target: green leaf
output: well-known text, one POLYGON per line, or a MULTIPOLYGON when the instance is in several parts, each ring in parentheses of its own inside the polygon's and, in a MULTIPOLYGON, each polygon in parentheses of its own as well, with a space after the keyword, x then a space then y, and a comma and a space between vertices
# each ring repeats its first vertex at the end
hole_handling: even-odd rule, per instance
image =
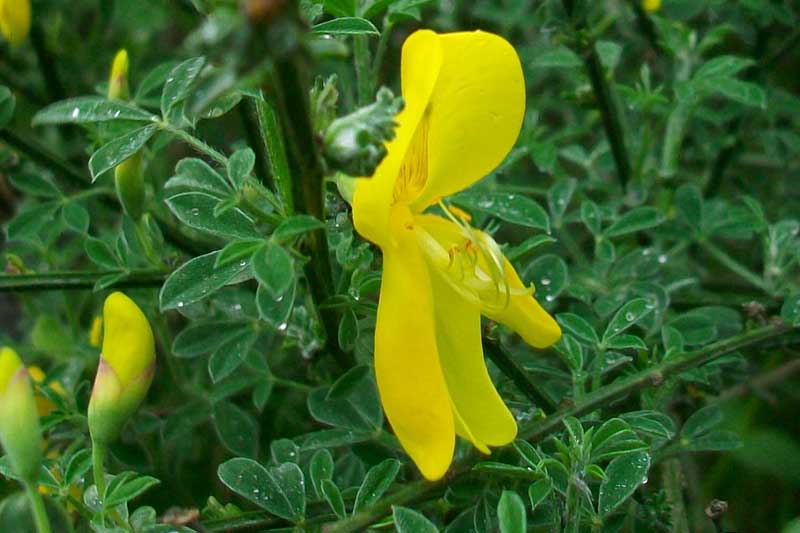
POLYGON ((737 449, 742 446, 742 442, 738 435, 733 431, 721 430, 715 430, 690 439, 689 442, 682 441, 683 449, 687 451, 697 452, 704 451, 728 451, 737 449))
POLYGON ((90 218, 88 211, 83 206, 78 203, 73 201, 64 205, 62 209, 62 218, 67 226, 76 232, 83 235, 89 230, 90 218))
POLYGON ((199 190, 226 197, 232 192, 232 188, 225 178, 203 160, 195 158, 184 158, 177 164, 175 169, 176 175, 169 179, 165 184, 165 188, 184 188, 194 191, 199 190))
POLYGON ((258 448, 258 425, 255 419, 248 413, 232 403, 225 401, 219 401, 213 406, 212 417, 214 426, 221 443, 232 453, 249 457, 256 457, 258 448))
POLYGON ((395 459, 387 459, 371 468, 366 474, 356 496, 353 511, 354 514, 377 501, 389 488, 398 474, 400 467, 400 462, 395 459))
POLYGON ((702 226, 703 216, 703 200, 701 191, 695 184, 683 184, 675 193, 675 204, 684 221, 695 231, 699 233, 702 226))
POLYGON ((333 426, 355 430, 363 430, 372 431, 383 426, 383 415, 372 373, 365 373, 358 384, 354 386, 346 398, 328 397, 330 387, 324 387, 317 389, 308 396, 308 410, 316 420, 333 426))
POLYGON ((174 67, 167 78, 162 91, 161 98, 161 106, 162 116, 167 119, 173 107, 177 104, 183 101, 188 97, 195 82, 205 64, 205 57, 197 57, 185 61, 174 67))
POLYGON ((151 124, 141 128, 133 130, 113 140, 99 148, 91 157, 88 164, 93 183, 104 174, 132 156, 138 152, 144 145, 158 130, 158 125, 151 124))
POLYGON ((249 261, 257 250, 264 246, 264 241, 260 240, 245 240, 243 241, 232 241, 223 248, 217 258, 217 262, 214 268, 218 268, 244 259, 249 261))
POLYGON ((645 342, 639 337, 632 335, 622 334, 624 335, 615 336, 609 339, 605 346, 609 349, 615 349, 619 350, 626 349, 647 350, 648 348, 645 342))
POLYGON ((608 516, 631 496, 638 487, 646 481, 651 460, 649 454, 641 452, 624 455, 613 459, 606 469, 606 479, 602 482, 599 493, 598 510, 602 516, 608 516))
POLYGON ((718 406, 712 404, 700 409, 691 415, 685 422, 681 430, 681 436, 689 438, 697 437, 709 431, 720 424, 723 420, 723 416, 722 412, 718 406))
POLYGON ((33 118, 32 122, 34 126, 50 124, 79 123, 88 123, 103 122, 115 120, 128 120, 144 122, 158 121, 158 117, 147 111, 117 100, 110 100, 97 96, 83 96, 54 103, 39 111, 33 118))
POLYGON ((312 33, 338 35, 380 35, 380 33, 374 25, 369 20, 357 17, 341 17, 333 20, 314 25, 312 28, 312 33))
POLYGON ((800 325, 800 292, 797 292, 786 297, 782 305, 780 313, 781 318, 787 323, 793 326, 797 326, 800 325))
POLYGON ((392 510, 394 525, 397 533, 438 533, 438 528, 422 514, 414 510, 398 506, 392 506, 392 510))
POLYGON ((579 56, 566 46, 559 46, 546 50, 538 51, 534 59, 529 65, 534 68, 579 68, 584 65, 579 56))
POLYGON ((465 208, 490 215, 512 223, 528 227, 550 231, 550 222, 547 213, 536 201, 523 195, 508 193, 496 192, 492 193, 462 193, 452 198, 453 202, 465 208))
POLYGON ((0 129, 4 128, 12 119, 15 111, 15 98, 7 86, 0 86, 0 129))
POLYGON ((335 381, 328 391, 326 398, 328 400, 345 399, 355 392, 361 386, 362 382, 370 376, 372 371, 372 367, 368 365, 357 365, 349 370, 335 381))
POLYGON ((262 248, 253 256, 252 265, 254 274, 259 283, 266 288, 273 297, 277 297, 285 294, 294 282, 295 276, 294 264, 290 255, 286 252, 282 246, 269 242, 266 246, 262 248))
POLYGON ((280 242, 285 242, 297 236, 307 232, 319 229, 324 229, 324 223, 312 216, 308 215, 295 215, 285 220, 277 227, 273 233, 272 238, 280 242))
POLYGON ((257 239, 262 236, 256 228, 253 219, 236 207, 227 210, 217 216, 214 215, 214 209, 220 200, 215 197, 203 192, 185 192, 169 197, 166 202, 170 209, 180 221, 191 227, 215 235, 243 239, 257 239))
POLYGON ((253 150, 249 148, 245 148, 237 151, 232 154, 228 162, 228 178, 230 182, 236 190, 241 190, 245 182, 253 171, 255 163, 255 154, 253 150))
POLYGON ((103 241, 89 236, 84 243, 85 250, 89 258, 97 265, 107 269, 113 269, 118 268, 121 266, 119 261, 111 248, 103 241))
POLYGON ((591 345, 595 345, 599 344, 599 339, 595 330, 587 321, 577 314, 569 313, 563 313, 556 315, 557 321, 569 332, 588 343, 591 345))
POLYGON ((515 491, 504 490, 499 501, 497 511, 501 533, 525 533, 527 530, 527 519, 525 506, 521 497, 515 491))
POLYGON ((62 195, 60 191, 50 178, 42 174, 34 173, 22 173, 10 176, 10 182, 15 188, 29 195, 45 198, 58 198, 62 195))
POLYGON ((242 273, 249 271, 250 263, 245 261, 227 265, 218 269, 214 267, 219 251, 215 251, 189 260, 171 274, 164 284, 159 295, 161 311, 165 311, 170 309, 179 308, 206 298, 230 282, 241 277, 242 273))
POLYGON ((626 213, 605 230, 606 237, 614 237, 623 235, 652 228, 661 224, 663 218, 659 212, 654 207, 641 207, 631 210, 626 213))
POLYGON ((609 323, 603 336, 603 343, 605 343, 637 323, 645 316, 653 310, 654 306, 648 299, 642 298, 638 298, 628 302, 618 310, 609 323))
POLYGON ((755 64, 752 59, 728 55, 722 55, 714 58, 706 62, 697 70, 693 76, 694 79, 724 77, 733 77, 743 70, 755 64))
POLYGON ((537 507, 544 501, 551 492, 553 487, 552 482, 548 477, 535 482, 529 486, 528 494, 531 505, 531 509, 535 511, 537 507))
POLYGON ((547 190, 547 200, 549 209, 552 215, 556 220, 560 220, 564 215, 574 193, 578 182, 573 178, 559 180, 547 190))
POLYGON ((619 418, 611 418, 600 426, 594 433, 592 437, 592 449, 591 458, 592 462, 597 462, 621 455, 638 451, 646 450, 648 446, 638 438, 638 437, 631 429, 627 422, 619 418))
POLYGON ((541 235, 536 235, 527 239, 520 244, 508 250, 506 254, 507 259, 513 263, 539 247, 546 244, 557 242, 555 238, 545 234, 539 234, 541 235))
POLYGON ((132 477, 136 475, 130 472, 131 476, 124 476, 124 481, 120 483, 113 483, 118 479, 122 478, 123 474, 117 475, 108 485, 104 502, 105 507, 111 508, 134 499, 156 485, 161 484, 158 479, 148 476, 140 476, 132 477))
POLYGON ((602 217, 599 207, 595 203, 590 200, 584 200, 581 204, 581 219, 593 235, 598 235, 601 233, 602 217))
POLYGON ((352 308, 348 308, 342 313, 337 332, 338 343, 342 350, 346 352, 349 352, 353 350, 357 341, 359 333, 359 324, 355 313, 352 308))
POLYGON ((748 106, 766 109, 767 105, 766 93, 762 87, 754 83, 740 80, 734 78, 718 77, 716 78, 704 79, 702 84, 700 84, 701 88, 718 95, 734 101, 748 106))
POLYGON ((323 4, 325 11, 337 17, 355 17, 357 11, 356 0, 324 0, 323 4))
POLYGON ((175 357, 182 358, 193 358, 205 354, 213 352, 227 341, 230 337, 239 334, 241 323, 233 321, 222 321, 204 321, 190 325, 184 329, 173 339, 172 352, 175 357))
POLYGON ((58 203, 54 202, 49 202, 31 206, 27 206, 16 215, 8 224, 6 229, 8 240, 12 241, 17 240, 26 240, 36 236, 45 225, 52 223, 52 219, 58 208, 58 203))
POLYGON ((258 333, 253 327, 245 327, 237 331, 226 338, 223 343, 216 348, 209 359, 208 364, 208 369, 212 382, 216 383, 228 376, 240 366, 247 356, 256 341, 258 337, 258 333))
POLYGON ((675 434, 676 430, 674 421, 667 415, 657 411, 646 410, 623 413, 620 418, 629 424, 635 432, 659 439, 668 440, 672 438, 675 434))
POLYGON ((334 513, 340 518, 345 518, 347 515, 345 504, 338 486, 331 479, 323 479, 321 483, 321 488, 324 498, 334 513))
POLYGON ((309 471, 313 489, 318 498, 324 497, 322 486, 324 480, 332 480, 334 468, 333 458, 330 452, 326 449, 322 449, 315 452, 311 459, 309 466, 309 471))
POLYGON ((568 277, 568 272, 566 264, 562 258, 554 254, 548 254, 540 257, 531 263, 526 273, 533 282, 536 289, 536 298, 541 302, 551 302, 560 295, 567 283, 568 277))
POLYGON ((270 290, 266 289, 263 285, 259 285, 256 296, 256 302, 260 318, 271 325, 279 331, 286 331, 288 320, 293 308, 295 300, 296 283, 292 283, 285 293, 275 296, 271 294, 270 290))
POLYGON ((295 463, 286 463, 274 468, 266 469, 254 460, 243 458, 234 458, 220 465, 218 469, 218 475, 223 484, 241 496, 277 516, 290 521, 298 522, 305 516, 305 497, 303 473, 295 463))

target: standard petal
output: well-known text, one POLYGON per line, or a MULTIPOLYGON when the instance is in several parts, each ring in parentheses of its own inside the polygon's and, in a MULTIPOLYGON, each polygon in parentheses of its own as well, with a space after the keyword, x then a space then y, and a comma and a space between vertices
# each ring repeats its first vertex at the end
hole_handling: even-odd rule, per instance
MULTIPOLYGON (((537 348, 545 348, 555 343, 561 336, 561 330, 558 324, 536 300, 532 294, 516 294, 512 292, 508 306, 501 310, 493 309, 484 309, 482 313, 491 319, 507 326, 516 332, 529 344, 537 348)), ((510 262, 504 258, 505 281, 511 291, 525 289, 524 285, 510 262)))
POLYGON ((431 276, 436 320, 436 336, 441 365, 454 411, 461 424, 457 424, 459 434, 468 439, 479 449, 485 453, 489 453, 488 446, 501 446, 513 441, 517 433, 517 425, 512 415, 497 392, 489 376, 484 358, 481 340, 481 328, 480 309, 477 304, 465 300, 439 273, 433 272, 431 276))
POLYGON ((434 327, 434 312, 428 271, 412 230, 407 228, 410 215, 405 207, 399 215, 395 212, 393 218, 393 244, 383 250, 384 265, 375 336, 375 367, 379 392, 389 422, 404 448, 426 478, 433 480, 441 478, 449 467, 454 450, 455 432, 450 401, 438 357, 434 327))
MULTIPOLYGON (((439 35, 429 30, 419 30, 408 37, 403 45, 401 62, 402 92, 406 106, 396 118, 398 126, 395 131, 396 137, 386 145, 387 155, 378 167, 372 178, 358 178, 353 198, 353 218, 356 229, 364 237, 382 246, 387 244, 389 239, 389 213, 394 200, 396 182, 403 166, 414 166, 419 162, 406 160, 413 140, 419 140, 418 129, 423 118, 441 66, 442 57, 439 35)), ((421 151, 411 149, 410 158, 419 157, 421 151)), ((427 165, 427 157, 423 164, 427 165)))
MULTIPOLYGON (((519 57, 513 47, 503 38, 494 34, 477 31, 438 35, 441 46, 441 67, 425 111, 429 121, 428 148, 429 158, 427 182, 422 192, 413 204, 413 210, 419 212, 440 198, 462 190, 489 173, 501 163, 513 146, 519 134, 525 111, 525 85, 519 57)), ((405 96, 406 86, 404 78, 403 90, 405 96)))

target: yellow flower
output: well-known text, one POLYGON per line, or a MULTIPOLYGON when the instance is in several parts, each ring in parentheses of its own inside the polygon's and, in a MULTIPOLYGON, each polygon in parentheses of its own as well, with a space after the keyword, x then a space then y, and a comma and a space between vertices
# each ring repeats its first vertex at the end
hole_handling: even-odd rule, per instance
POLYGON ((0 442, 8 456, 14 471, 26 482, 33 482, 38 476, 42 455, 42 443, 41 432, 33 390, 26 370, 15 350, 3 346, 0 350, 0 442))
POLYGON ((31 19, 30 0, 0 0, 0 31, 11 45, 19 45, 26 39, 30 29, 31 19))
POLYGON ((659 10, 661 6, 661 0, 642 0, 642 6, 646 12, 651 13, 655 12, 659 10))
POLYGON ((145 396, 152 381, 155 368, 155 346, 153 334, 147 319, 135 302, 121 292, 113 292, 105 301, 103 314, 104 334, 102 351, 88 410, 88 417, 90 432, 94 441, 105 444, 114 440, 126 421, 136 410, 145 396))
POLYGON ((494 169, 510 151, 519 133, 525 111, 525 86, 519 58, 510 44, 499 36, 483 32, 441 34, 425 30, 410 35, 402 49, 402 90, 406 106, 397 118, 396 138, 387 145, 388 153, 371 179, 357 178, 353 200, 354 225, 360 234, 382 248, 384 265, 375 336, 375 368, 380 395, 388 419, 401 443, 426 478, 434 480, 444 475, 452 459, 456 433, 472 442, 482 452, 513 441, 517 431, 516 422, 492 384, 482 355, 480 314, 510 326, 534 347, 547 347, 560 338, 559 326, 538 304, 490 236, 470 227, 465 216, 455 217, 439 200, 464 189, 494 169), (423 211, 438 201, 450 220, 423 211))

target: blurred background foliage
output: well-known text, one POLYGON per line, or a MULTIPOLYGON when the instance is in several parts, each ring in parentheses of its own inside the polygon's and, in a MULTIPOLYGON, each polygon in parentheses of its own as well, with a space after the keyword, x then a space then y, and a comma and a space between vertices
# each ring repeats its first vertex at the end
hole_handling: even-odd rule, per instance
MULTIPOLYGON (((132 531, 176 530, 170 523, 205 531, 241 531, 288 527, 345 531, 377 526, 405 531, 800 531, 800 428, 797 424, 800 333, 800 185, 800 54, 799 5, 791 0, 594 0, 248 0, 106 1, 34 0, 33 28, 26 44, 0 47, 0 198, 5 231, 1 339, 43 370, 39 384, 50 459, 42 482, 54 505, 67 508, 77 531, 86 531, 97 511, 82 493, 90 486, 85 408, 99 349, 88 333, 110 287, 121 287, 144 308, 156 332, 160 364, 148 401, 112 451, 111 473, 133 470, 161 481, 130 504, 132 531), (382 85, 398 96, 401 42, 418 27, 442 32, 481 29, 498 33, 513 43, 521 58, 528 89, 527 116, 515 150, 492 175, 450 200, 498 241, 543 305, 557 317, 566 335, 553 349, 534 351, 508 332, 486 322, 485 347, 495 382, 521 425, 520 441, 485 458, 459 446, 453 473, 437 485, 422 483, 383 421, 370 367, 381 254, 354 234, 349 209, 332 180, 340 173, 369 174, 399 102, 382 85), (144 216, 136 221, 120 209, 110 170, 138 150, 142 154, 147 195, 144 216), (110 62, 120 47, 131 57, 131 101, 124 107, 96 103, 106 92, 110 62), (338 133, 361 139, 354 152, 336 144, 338 133), (56 102, 96 94, 96 100, 56 102)), ((1 480, 0 530, 20 528, 16 484, 1 480)))

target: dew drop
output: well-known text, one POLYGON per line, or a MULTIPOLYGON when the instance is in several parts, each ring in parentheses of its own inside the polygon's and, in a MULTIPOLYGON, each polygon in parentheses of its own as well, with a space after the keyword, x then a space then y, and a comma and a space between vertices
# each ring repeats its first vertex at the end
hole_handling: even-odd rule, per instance
POLYGON ((665 264, 667 261, 667 256, 666 254, 662 254, 658 256, 658 262, 661 264, 665 264))
POLYGON ((542 278, 540 281, 541 285, 546 286, 550 285, 551 284, 551 280, 548 278, 542 278))
POLYGON ((73 119, 78 117, 80 113, 80 111, 78 107, 75 107, 72 112, 71 115, 71 116, 73 119))
POLYGON ((630 322, 634 320, 635 319, 635 315, 631 312, 627 312, 625 315, 625 319, 630 322))

